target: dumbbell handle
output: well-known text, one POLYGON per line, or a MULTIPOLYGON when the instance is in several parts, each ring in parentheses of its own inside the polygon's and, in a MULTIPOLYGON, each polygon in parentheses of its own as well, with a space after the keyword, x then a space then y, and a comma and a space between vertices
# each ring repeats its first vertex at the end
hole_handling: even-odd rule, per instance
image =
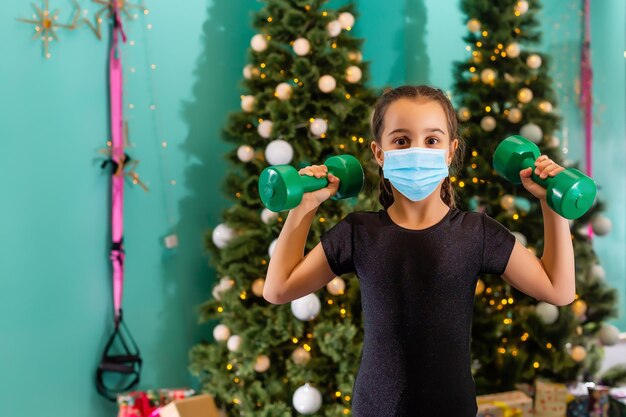
POLYGON ((526 169, 530 167, 532 169, 532 173, 531 177, 533 181, 534 181, 546 189, 548 187, 551 181, 551 178, 555 178, 549 176, 545 178, 542 178, 535 173, 535 160, 529 157, 524 159, 522 163, 523 168, 521 169, 526 169))
POLYGON ((318 177, 302 174, 301 175, 301 181, 302 187, 304 192, 310 192, 318 190, 323 188, 328 185, 328 181, 327 177, 316 178, 318 177))

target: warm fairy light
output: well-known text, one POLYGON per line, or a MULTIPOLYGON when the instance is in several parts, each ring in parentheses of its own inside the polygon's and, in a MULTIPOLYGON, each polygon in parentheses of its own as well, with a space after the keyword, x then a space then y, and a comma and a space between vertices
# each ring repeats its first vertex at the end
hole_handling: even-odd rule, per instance
POLYGON ((467 45, 465 49, 468 51, 472 50, 471 49, 471 48, 468 44, 468 47, 467 45))
POLYGON ((523 341, 526 341, 528 339, 529 335, 526 331, 521 337, 522 342, 523 341))
POLYGON ((507 304, 507 300, 506 299, 502 299, 501 302, 504 306, 505 305, 507 304))
POLYGON ((520 28, 514 28, 514 32, 517 34, 520 34, 521 32, 520 28))
POLYGON ((230 364, 227 364, 226 368, 227 370, 231 370, 233 367, 233 365, 229 363, 230 364))
POLYGON ((499 48, 497 49, 503 49, 503 44, 499 43, 498 43, 497 47, 499 48))
POLYGON ((519 17, 521 15, 520 11, 516 10, 514 13, 516 17, 519 17))
POLYGON ((320 217, 319 220, 319 222, 323 223, 325 220, 325 218, 324 217, 320 217))
POLYGON ((266 76, 263 72, 261 75, 262 80, 263 79, 267 77, 266 76))
POLYGON ((352 136, 352 141, 357 141, 357 137, 356 136, 352 136))
POLYGON ((346 314, 346 310, 343 308, 341 309, 340 310, 341 315, 342 314, 346 314))
POLYGON ((499 349, 498 347, 498 351, 500 354, 504 354, 506 353, 506 349, 504 347, 500 347, 499 349))
POLYGON ((302 347, 307 351, 311 351, 311 349, 310 345, 309 345, 305 343, 302 347))
POLYGON ((234 383, 239 383, 240 379, 237 377, 236 376, 233 380, 234 383))
POLYGON ((472 162, 471 166, 474 170, 475 169, 477 168, 477 164, 473 163, 472 162))
POLYGON ((502 57, 506 57, 507 56, 506 52, 502 51, 501 54, 502 57))
POLYGON ((329 13, 325 11, 321 14, 324 16, 327 16, 328 14, 329 13))
POLYGON ((512 297, 509 297, 508 299, 508 303, 511 304, 513 304, 514 301, 512 297))
POLYGON ((533 365, 533 367, 537 369, 537 367, 538 369, 540 365, 539 362, 534 362, 533 365))
POLYGON ((459 184, 459 185, 462 189, 465 185, 464 181, 460 181, 459 184))
POLYGON ((494 300, 490 300, 489 304, 492 305, 496 304, 495 303, 495 301, 494 300))
POLYGON ((333 300, 332 299, 328 299, 327 303, 330 305, 334 304, 333 303, 333 300))
POLYGON ((305 10, 309 11, 311 7, 310 5, 306 5, 304 6, 305 10))
POLYGON ((500 303, 497 307, 497 311, 498 309, 499 311, 503 309, 503 307, 500 303))
POLYGON ((151 64, 151 69, 154 70, 156 69, 156 64, 151 64))
POLYGON ((549 349, 551 349, 553 345, 549 342, 546 344, 546 347, 549 349))
POLYGON ((266 64, 265 63, 261 63, 260 66, 261 68, 265 68, 266 66, 266 64))
POLYGON ((319 136, 322 138, 326 138, 326 133, 323 133, 319 136))
POLYGON ((475 150, 472 151, 472 156, 474 156, 474 157, 478 155, 477 151, 475 150))
POLYGON ((494 61, 496 60, 496 57, 492 55, 490 58, 493 62, 494 61))
POLYGON ((217 309, 218 312, 221 313, 224 311, 223 307, 219 306, 217 309))
POLYGON ((507 325, 513 324, 512 323, 512 319, 508 318, 507 318, 503 320, 503 323, 507 325))
POLYGON ((483 31, 482 34, 483 38, 484 37, 488 36, 488 31, 483 31))
POLYGON ((298 343, 298 340, 295 336, 294 338, 293 336, 292 341, 294 344, 298 343))
POLYGON ((309 120, 310 123, 313 123, 315 120, 312 116, 309 120))
POLYGON ((363 143, 364 141, 365 140, 361 137, 359 137, 358 141, 359 143, 363 143))
POLYGON ((477 55, 478 57, 478 52, 477 51, 473 51, 472 54, 472 55, 476 57, 477 55))
POLYGON ((236 198, 240 198, 241 197, 241 193, 239 192, 238 192, 235 194, 236 198))
POLYGON ((350 413, 350 410, 346 408, 344 408, 343 411, 343 413, 347 415, 348 414, 350 413))
POLYGON ((240 293, 240 298, 243 300, 245 300, 247 295, 246 291, 245 290, 240 293))
POLYGON ((341 396, 341 392, 340 391, 336 391, 335 394, 336 397, 340 397, 341 396))
POLYGON ((267 35, 266 38, 267 40, 271 40, 271 35, 267 35))
POLYGON ((491 111, 491 107, 490 106, 486 106, 485 109, 486 112, 490 112, 491 111))
POLYGON ((473 73, 476 71, 476 68, 472 66, 472 67, 469 68, 469 70, 472 74, 473 73))
POLYGON ((267 21, 271 23, 273 19, 272 18, 271 16, 267 18, 267 21))
POLYGON ((478 47, 482 47, 482 42, 478 41, 477 43, 476 41, 476 46, 478 47))
POLYGON ((346 93, 345 96, 346 99, 350 99, 351 97, 352 96, 348 93, 346 93))
POLYGON ((486 290, 486 293, 489 294, 493 291, 492 290, 489 286, 486 290))
POLYGON ((473 177, 472 180, 473 183, 478 183, 478 179, 475 177, 473 177))
POLYGON ((348 395, 347 395, 344 397, 345 401, 350 401, 351 399, 352 398, 348 395))
POLYGON ((516 213, 512 216, 514 220, 518 220, 519 219, 519 215, 516 213))
POLYGON ((340 149, 344 149, 345 148, 344 144, 340 144, 339 147, 340 149))
POLYGON ((518 351, 517 349, 513 349, 511 352, 512 356, 516 356, 518 355, 518 351))
POLYGON ((262 259, 261 262, 262 265, 264 265, 268 262, 264 259, 262 259))
POLYGON ((294 78, 294 82, 297 83, 299 82, 298 78, 294 78))
POLYGON ((313 337, 312 333, 307 333, 307 338, 309 338, 309 339, 313 337))
POLYGON ((239 404, 240 402, 241 401, 237 398, 233 398, 232 402, 235 404, 239 404))
POLYGON ((451 182, 455 182, 456 181, 456 177, 455 176, 451 176, 450 179, 451 182))

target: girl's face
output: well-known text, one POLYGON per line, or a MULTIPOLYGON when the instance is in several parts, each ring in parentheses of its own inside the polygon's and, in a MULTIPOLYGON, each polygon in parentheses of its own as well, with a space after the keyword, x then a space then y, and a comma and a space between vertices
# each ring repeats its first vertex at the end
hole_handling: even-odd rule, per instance
POLYGON ((384 128, 379 144, 373 141, 371 145, 372 151, 379 165, 383 167, 384 159, 384 151, 403 149, 411 147, 421 147, 447 150, 447 165, 451 163, 453 154, 458 145, 458 139, 450 140, 447 118, 443 108, 438 102, 432 100, 403 98, 395 101, 389 105, 384 117, 384 128))

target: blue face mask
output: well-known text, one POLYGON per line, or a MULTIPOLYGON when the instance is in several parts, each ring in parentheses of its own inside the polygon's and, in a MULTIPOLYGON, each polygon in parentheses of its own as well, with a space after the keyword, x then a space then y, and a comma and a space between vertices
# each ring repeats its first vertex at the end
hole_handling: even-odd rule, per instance
POLYGON ((448 176, 449 168, 446 162, 446 150, 420 147, 412 147, 408 148, 388 151, 384 151, 384 158, 383 169, 384 177, 389 180, 396 189, 411 201, 416 201, 423 200, 435 190, 442 179, 448 176))

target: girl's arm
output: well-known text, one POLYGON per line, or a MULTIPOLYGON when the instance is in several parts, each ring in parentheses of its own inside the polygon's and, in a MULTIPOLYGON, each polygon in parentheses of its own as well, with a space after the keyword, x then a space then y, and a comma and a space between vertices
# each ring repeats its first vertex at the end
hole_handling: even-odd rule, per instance
MULTIPOLYGON (((545 301, 555 305, 567 305, 574 301, 576 292, 575 285, 575 264, 573 246, 568 221, 550 208, 547 203, 545 189, 530 178, 533 171, 529 168, 520 172, 524 186, 539 199, 542 208, 544 224, 544 249, 541 260, 534 256, 520 243, 516 242, 503 276, 506 281, 521 291, 539 300, 545 301)), ((537 167, 535 171, 541 178, 555 175, 565 169, 550 160, 547 156, 541 155, 535 163, 537 167)))
MULTIPOLYGON (((319 204, 334 195, 338 189, 339 179, 329 174, 328 178, 329 182, 327 188, 304 194, 302 201, 297 207, 289 211, 288 215, 278 238, 268 266, 263 292, 263 297, 272 304, 284 304, 309 294, 321 288, 335 277, 329 265, 320 242, 304 257, 304 250, 309 230, 319 204)), ((327 167, 323 165, 315 165, 310 167, 303 168, 300 173, 321 177, 326 176, 327 167)))

